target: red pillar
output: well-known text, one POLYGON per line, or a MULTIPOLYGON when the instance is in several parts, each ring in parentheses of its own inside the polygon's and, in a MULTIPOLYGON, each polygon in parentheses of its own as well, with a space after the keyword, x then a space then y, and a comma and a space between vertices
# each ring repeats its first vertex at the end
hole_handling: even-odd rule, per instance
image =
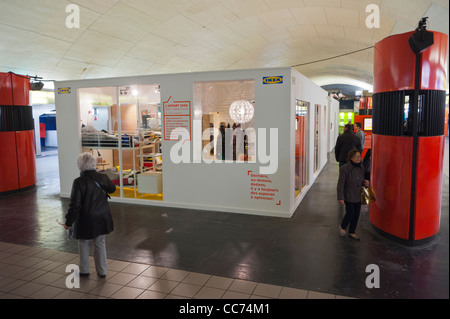
POLYGON ((29 103, 30 80, 28 76, 18 75, 10 72, 8 73, 0 73, 0 192, 16 190, 32 186, 36 183, 36 177, 34 127, 34 122, 32 116, 32 109, 29 103))
POLYGON ((415 245, 428 241, 434 237, 439 230, 441 204, 444 146, 444 120, 447 74, 448 36, 442 33, 426 31, 433 40, 421 49, 414 52, 410 43, 412 36, 417 40, 421 30, 417 30, 412 32, 391 36, 375 44, 374 65, 374 76, 372 150, 372 173, 371 180, 377 199, 370 207, 370 220, 374 226, 384 234, 409 244, 415 245))

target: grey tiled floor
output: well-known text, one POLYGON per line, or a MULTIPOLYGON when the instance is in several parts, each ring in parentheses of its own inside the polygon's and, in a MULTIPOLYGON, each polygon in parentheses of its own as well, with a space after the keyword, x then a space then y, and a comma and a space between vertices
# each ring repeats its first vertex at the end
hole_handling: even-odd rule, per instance
POLYGON ((154 266, 145 264, 108 259, 108 273, 105 279, 98 278, 95 271, 93 257, 90 257, 90 276, 80 278, 80 288, 67 288, 66 281, 70 272, 65 272, 68 264, 78 264, 78 255, 71 253, 36 247, 0 242, 0 299, 18 299, 22 298, 41 299, 189 299, 263 299, 267 298, 284 299, 345 299, 349 297, 273 285, 243 280, 154 266))
POLYGON ((445 142, 441 219, 440 229, 435 239, 426 245, 411 247, 394 242, 377 232, 369 220, 369 210, 363 208, 358 226, 361 241, 357 242, 340 237, 337 227, 343 217, 343 210, 336 200, 337 165, 332 153, 328 153, 329 161, 290 219, 143 205, 136 205, 114 202, 110 203, 116 229, 107 238, 107 250, 109 259, 109 272, 106 280, 98 280, 93 269, 90 278, 84 279, 79 289, 66 289, 66 265, 78 262, 76 241, 68 240, 64 230, 55 222, 55 218, 63 220, 69 205, 69 199, 60 198, 58 156, 43 156, 36 159, 38 181, 36 187, 23 191, 0 195, 0 298, 249 298, 297 298, 301 299, 354 297, 362 299, 448 299, 449 260, 448 256, 449 200, 448 137, 445 142), (367 275, 366 266, 374 263, 380 267, 380 289, 368 289, 365 284, 367 275))

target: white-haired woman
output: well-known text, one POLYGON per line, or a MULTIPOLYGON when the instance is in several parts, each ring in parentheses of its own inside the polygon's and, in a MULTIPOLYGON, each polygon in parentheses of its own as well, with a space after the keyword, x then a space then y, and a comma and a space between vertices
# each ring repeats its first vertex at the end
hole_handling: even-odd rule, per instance
POLYGON ((96 160, 91 153, 83 153, 78 156, 77 165, 80 171, 80 176, 74 180, 71 193, 71 200, 67 215, 66 214, 65 228, 73 227, 73 237, 78 239, 78 243, 80 259, 80 276, 89 276, 89 241, 94 240, 94 258, 97 275, 102 278, 106 277, 107 268, 105 238, 114 228, 113 221, 108 202, 109 194, 115 191, 116 187, 107 175, 96 172, 96 160))

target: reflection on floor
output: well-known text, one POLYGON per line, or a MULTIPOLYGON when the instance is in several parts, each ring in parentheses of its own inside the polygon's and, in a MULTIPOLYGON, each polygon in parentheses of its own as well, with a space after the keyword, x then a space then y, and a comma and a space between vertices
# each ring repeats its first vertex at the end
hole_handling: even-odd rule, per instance
MULTIPOLYGON (((138 192, 138 188, 136 189, 136 193, 134 188, 124 187, 123 190, 123 197, 126 198, 134 198, 138 199, 155 200, 162 201, 163 199, 163 195, 162 193, 158 194, 152 194, 140 193, 138 192)), ((120 187, 117 187, 115 192, 109 195, 116 197, 120 197, 120 187)))

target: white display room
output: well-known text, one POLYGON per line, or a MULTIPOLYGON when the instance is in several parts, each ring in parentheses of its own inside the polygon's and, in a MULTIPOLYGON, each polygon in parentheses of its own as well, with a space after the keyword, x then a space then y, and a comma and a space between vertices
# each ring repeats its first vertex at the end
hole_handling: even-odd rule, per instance
POLYGON ((111 196, 111 200, 129 203, 153 206, 164 206, 290 218, 328 160, 328 152, 333 149, 338 133, 339 102, 331 97, 327 92, 293 69, 287 68, 274 68, 219 71, 63 81, 55 82, 55 97, 61 197, 70 197, 72 182, 79 174, 76 162, 80 152, 91 152, 97 159, 97 170, 107 175, 118 188, 111 196))

